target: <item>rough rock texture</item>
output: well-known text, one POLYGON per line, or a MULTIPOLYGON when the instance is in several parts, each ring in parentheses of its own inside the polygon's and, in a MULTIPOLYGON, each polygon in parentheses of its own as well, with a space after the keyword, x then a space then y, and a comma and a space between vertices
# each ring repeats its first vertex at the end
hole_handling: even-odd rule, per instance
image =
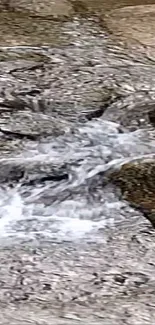
POLYGON ((12 248, 1 246, 0 253, 1 266, 0 273, 1 282, 0 285, 0 304, 1 308, 0 319, 1 324, 9 324, 14 325, 27 324, 66 325, 89 324, 100 325, 104 323, 110 325, 121 324, 119 325, 130 324, 137 325, 141 324, 148 325, 153 325, 155 313, 154 306, 154 292, 155 278, 154 274, 155 260, 154 251, 155 247, 154 238, 154 231, 152 231, 142 217, 135 216, 131 219, 126 220, 126 224, 117 227, 117 230, 112 228, 104 232, 100 231, 101 238, 100 243, 90 242, 87 243, 83 238, 82 243, 78 242, 45 242, 40 239, 37 244, 23 242, 22 247, 13 243, 12 248))
POLYGON ((155 26, 154 22, 155 18, 155 5, 140 5, 136 6, 125 7, 120 9, 113 10, 106 15, 104 19, 106 23, 109 30, 115 35, 125 40, 129 46, 130 42, 133 46, 138 47, 138 46, 144 48, 148 57, 154 61, 155 57, 154 47, 155 43, 155 26))
MULTIPOLYGON (((29 16, 46 15, 49 2, 45 1, 36 6, 38 1, 12 1, 5 3, 6 12, 0 15, 0 42, 1 46, 0 57, 0 164, 1 196, 6 208, 15 192, 17 183, 22 177, 24 195, 37 205, 38 210, 33 211, 33 206, 27 211, 26 218, 18 220, 19 230, 26 235, 23 240, 14 236, 18 227, 14 227, 9 238, 0 236, 0 321, 1 325, 26 325, 30 324, 45 325, 91 324, 122 325, 154 325, 155 314, 154 301, 155 234, 153 229, 142 213, 124 204, 122 208, 123 214, 111 224, 109 219, 106 227, 101 223, 99 228, 89 239, 82 237, 79 241, 69 236, 64 241, 58 236, 56 227, 53 237, 46 237, 50 232, 48 215, 42 215, 45 203, 50 207, 71 199, 71 210, 75 199, 80 203, 87 197, 89 212, 93 208, 97 210, 93 203, 99 203, 104 218, 103 203, 106 209, 104 186, 99 167, 103 167, 103 162, 122 157, 122 149, 125 157, 129 157, 133 147, 131 142, 132 138, 129 128, 134 126, 135 130, 142 132, 146 144, 140 146, 138 154, 144 150, 146 154, 154 150, 154 132, 150 126, 148 112, 153 109, 155 100, 155 71, 154 62, 141 51, 137 52, 123 47, 123 43, 113 39, 101 26, 99 17, 94 16, 82 18, 78 16, 68 20, 49 20, 49 13, 55 16, 72 14, 71 6, 74 12, 86 12, 90 4, 101 11, 103 17, 104 12, 112 6, 123 6, 131 1, 84 1, 84 6, 77 1, 71 3, 60 1, 51 4, 47 19, 34 18, 29 16), (102 119, 106 119, 123 124, 125 130, 120 127, 113 133, 113 127, 107 132, 105 127, 104 140, 100 142, 102 119), (52 161, 48 161, 46 156, 41 160, 44 154, 41 141, 54 141, 60 134, 60 142, 48 153, 52 161), (61 176, 65 187, 57 186, 60 193, 53 195, 52 182, 61 181, 61 176), (64 153, 73 173, 68 177, 69 169, 61 164, 64 153), (42 232, 38 233, 34 219, 36 213, 41 214, 41 219, 36 220, 42 232), (88 178, 80 188, 81 179, 85 176, 82 163, 86 169, 88 178), (99 118, 94 128, 84 122, 99 118), (74 164, 79 172, 78 179, 74 178, 74 164), (40 148, 40 155, 35 157, 36 143, 40 148), (42 199, 38 194, 43 187, 45 191, 42 199), (65 131, 68 136, 67 141, 63 139, 65 131), (99 126, 98 139, 94 136, 99 126), (148 138, 147 131, 152 135, 152 141, 148 138), (66 186, 67 179, 73 187, 66 186), (61 156, 53 156, 61 150, 61 156), (33 234, 32 239, 27 237, 29 233, 33 234), (32 154, 28 157, 26 149, 32 154), (98 169, 98 174, 91 177, 98 169), (80 135, 78 131, 78 122, 80 127, 80 135)), ((130 163, 113 176, 113 180, 121 187, 126 199, 134 204, 154 208, 154 162, 140 163, 136 164, 130 163)), ((113 202, 114 197, 110 193, 112 200, 107 208, 112 209, 118 215, 118 208, 122 202, 118 200, 113 202)), ((13 218, 20 213, 20 203, 16 194, 13 209, 13 218)), ((1 236, 4 230, 2 219, 0 230, 1 236)), ((4 209, 4 222, 6 213, 12 215, 10 211, 4 209)), ((119 18, 122 29, 121 11, 119 18)), ((27 208, 28 200, 23 209, 27 208)), ((135 4, 141 3, 137 0, 135 4)))
POLYGON ((112 178, 116 183, 120 185, 123 192, 125 198, 127 198, 136 203, 142 204, 148 206, 146 205, 152 204, 155 208, 154 204, 155 188, 155 162, 153 161, 145 162, 141 161, 143 162, 128 163, 123 165, 119 171, 114 173, 112 176, 112 178))
POLYGON ((41 1, 39 0, 10 0, 2 1, 2 5, 6 10, 11 11, 18 11, 30 13, 41 17, 45 17, 52 16, 56 18, 58 17, 71 15, 70 14, 72 8, 70 3, 66 0, 54 0, 56 1, 48 0, 41 1))
POLYGON ((129 201, 132 205, 141 210, 148 219, 149 219, 155 228, 155 161, 151 160, 145 161, 145 158, 140 161, 127 163, 122 166, 119 171, 114 172, 110 177, 114 183, 120 187, 123 195, 124 199, 129 201))

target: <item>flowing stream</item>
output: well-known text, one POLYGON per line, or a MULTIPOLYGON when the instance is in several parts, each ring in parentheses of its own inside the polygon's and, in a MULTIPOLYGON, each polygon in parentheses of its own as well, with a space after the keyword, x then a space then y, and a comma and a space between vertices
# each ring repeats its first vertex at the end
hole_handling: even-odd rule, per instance
MULTIPOLYGON (((135 103, 143 104, 148 97, 150 101, 154 95, 154 66, 142 56, 137 61, 133 53, 129 53, 118 44, 113 43, 105 32, 91 18, 78 20, 76 17, 72 22, 64 22, 62 26, 63 35, 67 35, 68 44, 64 48, 20 46, 1 47, 1 55, 10 57, 1 62, 1 69, 0 82, 1 90, 0 111, 1 115, 0 126, 3 130, 0 134, 0 140, 10 147, 14 140, 7 138, 6 130, 15 132, 12 137, 24 133, 29 135, 26 141, 21 143, 20 150, 7 155, 7 148, 2 149, 0 160, 0 177, 1 181, 0 194, 0 238, 9 237, 14 238, 18 237, 27 239, 48 238, 55 240, 73 240, 83 238, 92 239, 104 236, 104 228, 112 227, 124 221, 127 215, 133 217, 137 214, 127 203, 121 200, 120 191, 107 181, 105 172, 109 169, 118 167, 123 163, 145 155, 149 157, 155 153, 155 138, 150 127, 146 125, 142 128, 137 127, 130 129, 117 123, 120 119, 119 113, 129 114, 127 110, 121 111, 121 107, 127 107, 135 103), (115 102, 105 114, 87 119, 81 119, 84 110, 87 114, 98 109, 107 89, 117 90, 121 88, 120 95, 124 99, 115 108, 115 102), (29 107, 23 108, 20 100, 14 103, 8 94, 12 86, 17 98, 27 93, 36 98, 34 110, 30 112, 29 107), (38 112, 38 96, 39 91, 41 97, 58 100, 62 99, 61 103, 52 110, 53 116, 50 110, 38 112), (3 88, 7 90, 6 95, 7 100, 4 100, 3 88), (29 137, 40 133, 36 140, 29 137), (10 115, 10 101, 13 108, 10 115), (24 53, 26 59, 20 59, 24 53), (52 134, 54 127, 57 134, 52 134)), ((132 111, 128 111, 132 121, 132 111)), ((139 121, 143 123, 141 116, 139 121)))
POLYGON ((68 130, 65 134, 60 136, 55 139, 49 137, 37 143, 29 142, 25 151, 16 157, 8 159, 1 159, 0 164, 5 163, 5 161, 16 168, 23 165, 27 171, 19 183, 11 187, 6 185, 1 187, 0 194, 0 234, 2 237, 7 236, 16 236, 30 238, 47 237, 57 240, 70 240, 82 238, 97 238, 99 232, 103 236, 105 227, 113 226, 120 222, 123 222, 128 214, 135 215, 135 212, 130 208, 126 202, 121 201, 119 192, 110 184, 106 183, 104 172, 110 168, 114 168, 120 166, 123 162, 128 161, 143 155, 150 155, 155 153, 155 140, 151 140, 148 145, 147 132, 144 130, 129 132, 125 129, 120 132, 120 127, 118 124, 98 118, 84 123, 78 123, 74 129, 68 130))
POLYGON ((154 324, 154 284, 155 252, 154 230, 150 223, 154 226, 154 190, 155 124, 155 107, 154 6, 154 0, 136 0, 55 0, 16 0, 0 1, 0 309, 0 324, 20 325, 39 324, 105 324, 115 325, 134 324, 154 324), (135 169, 132 164, 115 174, 126 163, 139 162, 135 169), (143 208, 143 198, 149 211, 143 208), (132 178, 138 168, 136 180, 132 178), (139 206, 134 209, 134 201, 139 206), (142 163, 149 160, 149 164, 142 163))

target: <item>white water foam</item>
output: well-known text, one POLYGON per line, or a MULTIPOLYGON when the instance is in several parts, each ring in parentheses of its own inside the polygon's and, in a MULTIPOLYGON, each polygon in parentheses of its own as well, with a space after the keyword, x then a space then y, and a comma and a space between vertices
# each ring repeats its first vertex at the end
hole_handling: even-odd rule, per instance
POLYGON ((0 193, 2 194, 0 198, 0 234, 1 236, 5 236, 8 235, 8 229, 12 224, 13 223, 18 221, 21 220, 23 207, 22 199, 20 195, 15 191, 11 191, 11 193, 9 193, 9 198, 5 199, 5 196, 4 198, 5 193, 0 193))
MULTIPOLYGON (((25 190, 29 194, 24 196, 24 189, 19 185, 13 189, 5 188, 0 188, 0 237, 11 236, 17 236, 31 238, 40 235, 51 238, 74 239, 94 235, 98 229, 113 225, 117 222, 124 220, 127 214, 131 214, 134 212, 125 203, 120 201, 111 188, 98 188, 98 182, 92 188, 89 181, 101 172, 114 166, 119 166, 126 162, 139 157, 150 157, 155 154, 155 145, 154 141, 150 142, 142 139, 143 132, 123 133, 119 133, 118 128, 118 124, 98 120, 93 122, 88 122, 75 131, 73 135, 67 134, 54 140, 52 139, 42 143, 30 146, 28 151, 17 157, 9 159, 9 162, 23 163, 30 166, 35 162, 39 162, 44 166, 47 162, 52 164, 63 163, 68 164, 69 168, 69 180, 48 184, 38 187, 34 185, 25 190)), ((0 163, 6 161, 3 158, 0 163)))
POLYGON ((49 238, 58 238, 62 240, 71 240, 89 236, 96 233, 98 229, 103 228, 107 225, 114 225, 115 216, 120 215, 121 208, 125 208, 125 203, 116 201, 107 203, 109 202, 106 201, 102 204, 88 206, 87 202, 69 201, 62 202, 61 204, 57 204, 53 207, 47 208, 40 204, 37 208, 40 212, 39 216, 36 213, 36 204, 26 205, 19 192, 14 190, 7 191, 7 199, 6 201, 4 192, 1 196, 0 217, 0 237, 2 238, 12 236, 23 238, 32 239, 39 235, 49 238))

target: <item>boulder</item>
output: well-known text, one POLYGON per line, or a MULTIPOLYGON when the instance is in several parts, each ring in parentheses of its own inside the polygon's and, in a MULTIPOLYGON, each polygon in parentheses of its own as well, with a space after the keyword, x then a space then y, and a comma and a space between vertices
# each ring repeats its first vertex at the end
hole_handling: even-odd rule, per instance
POLYGON ((150 159, 152 160, 132 162, 124 164, 119 170, 113 172, 110 177, 111 181, 116 185, 119 186, 122 192, 122 198, 130 202, 131 206, 141 211, 144 215, 152 224, 155 229, 155 159, 150 159))
POLYGON ((113 182, 120 187, 122 191, 123 197, 131 202, 135 203, 135 204, 143 206, 145 208, 154 208, 155 210, 155 160, 151 160, 149 161, 144 161, 130 162, 123 165, 120 169, 120 170, 113 172, 111 176, 110 176, 113 182))

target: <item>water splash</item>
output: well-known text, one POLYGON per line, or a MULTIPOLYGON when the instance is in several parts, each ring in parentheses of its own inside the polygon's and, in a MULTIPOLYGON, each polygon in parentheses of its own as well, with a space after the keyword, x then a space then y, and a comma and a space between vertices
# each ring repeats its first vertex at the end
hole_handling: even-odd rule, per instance
POLYGON ((104 171, 113 167, 117 167, 125 162, 144 155, 147 157, 155 153, 155 140, 147 141, 145 130, 129 133, 128 132, 120 133, 118 124, 99 119, 84 124, 80 124, 75 128, 74 132, 68 132, 64 135, 57 138, 58 139, 49 138, 39 143, 28 144, 26 152, 14 158, 1 160, 0 164, 6 162, 18 166, 24 166, 28 178, 34 177, 38 177, 43 173, 47 174, 56 166, 59 174, 59 166, 65 165, 65 172, 69 175, 68 179, 63 180, 29 184, 23 185, 22 181, 14 188, 1 188, 0 193, 0 236, 19 236, 29 238, 34 238, 39 235, 45 237, 67 240, 71 240, 83 237, 88 237, 97 235, 98 229, 104 229, 107 225, 111 226, 123 221, 127 215, 131 215, 136 213, 124 202, 120 201, 119 194, 112 185, 108 184, 103 185, 104 171))

